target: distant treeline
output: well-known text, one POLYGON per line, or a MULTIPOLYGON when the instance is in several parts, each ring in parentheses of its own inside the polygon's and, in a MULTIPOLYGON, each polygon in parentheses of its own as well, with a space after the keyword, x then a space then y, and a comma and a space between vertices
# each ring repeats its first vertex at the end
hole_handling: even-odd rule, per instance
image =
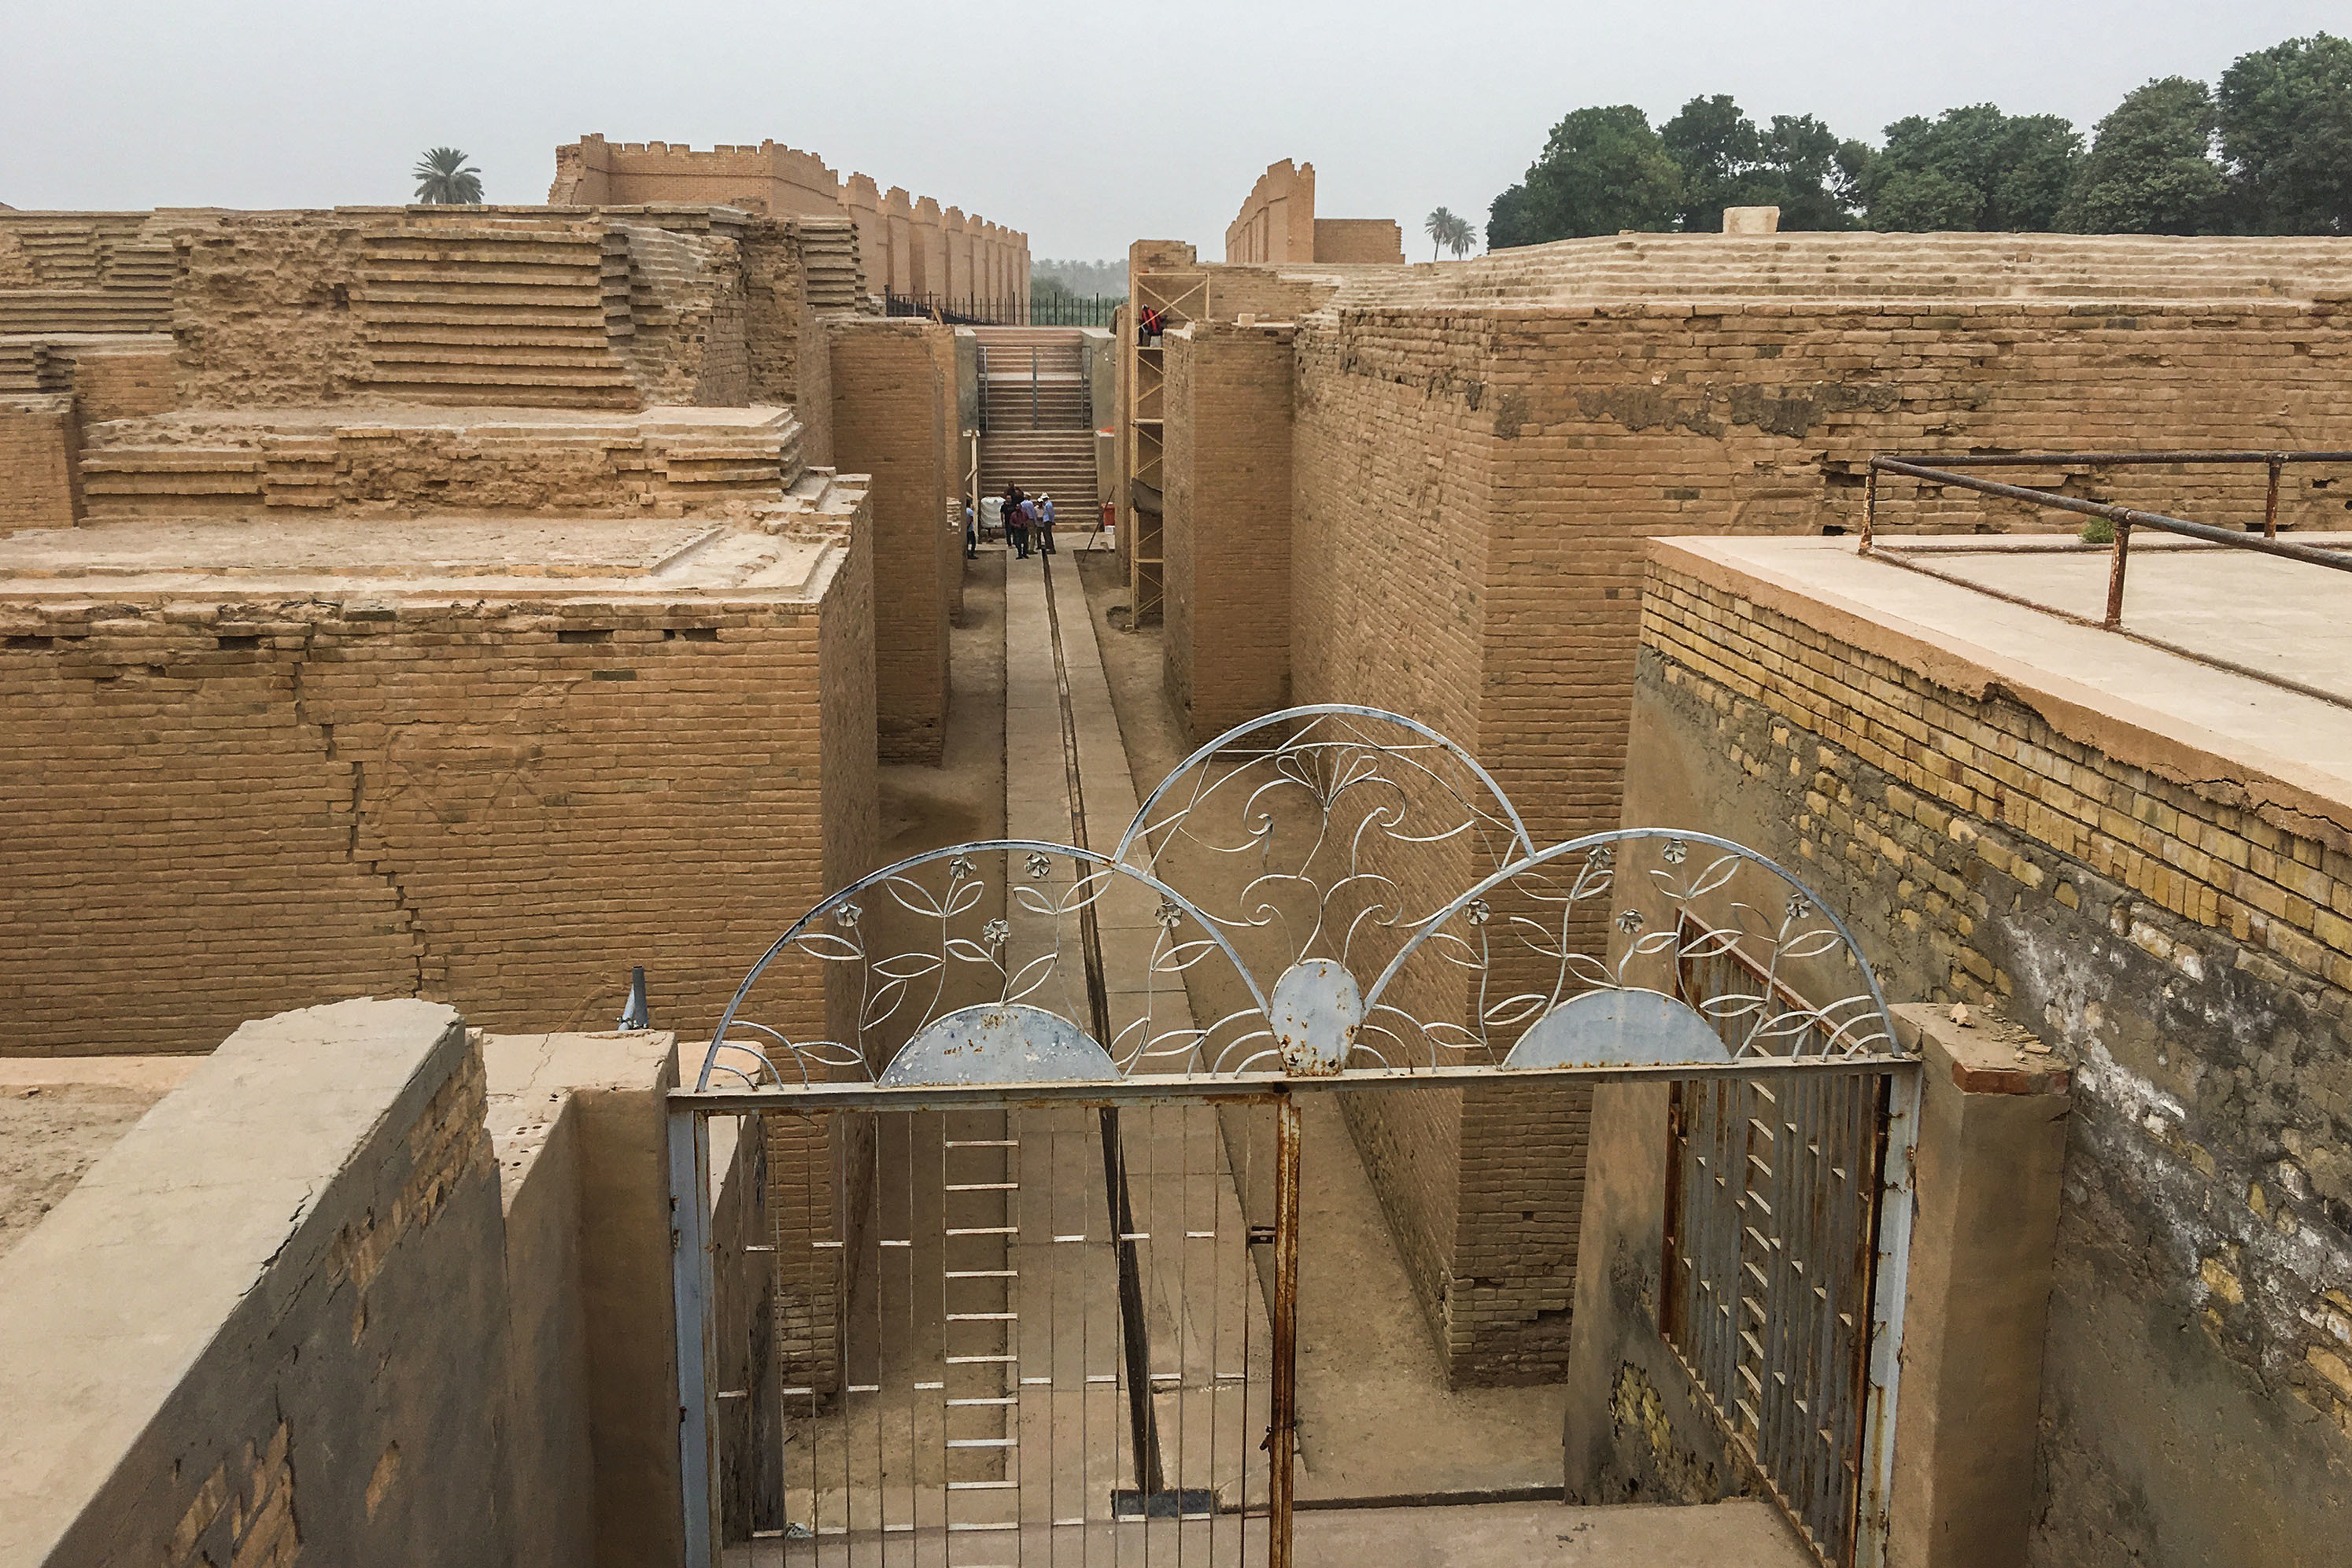
POLYGON ((1883 148, 1841 137, 1812 115, 1776 116, 1759 129, 1727 95, 1696 98, 1656 129, 1633 105, 1580 108, 1561 120, 1523 180, 1493 199, 1486 238, 1494 249, 1624 230, 1717 232, 1727 205, 1779 205, 1782 230, 2051 231, 2087 233, 2352 235, 2352 43, 2323 33, 2239 57, 2213 88, 2179 76, 2151 81, 2132 92, 2095 128, 2090 144, 2064 117, 2008 114, 1990 102, 1903 119, 1885 128, 1883 148))
POLYGON ((1128 266, 1125 260, 1097 261, 1032 259, 1033 291, 1040 284, 1057 285, 1060 293, 1075 296, 1123 295, 1128 291, 1128 266))

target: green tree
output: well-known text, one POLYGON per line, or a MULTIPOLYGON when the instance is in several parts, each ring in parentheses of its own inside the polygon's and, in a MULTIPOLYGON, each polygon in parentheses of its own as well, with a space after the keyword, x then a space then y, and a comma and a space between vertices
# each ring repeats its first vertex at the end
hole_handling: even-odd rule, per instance
POLYGON ((1718 95, 1690 99, 1676 115, 1659 128, 1659 140, 1682 172, 1683 193, 1679 214, 1682 228, 1690 232, 1719 232, 1726 206, 1771 204, 1770 183, 1762 167, 1762 140, 1755 125, 1728 95, 1718 95))
POLYGON ((484 201, 479 170, 467 165, 467 154, 454 148, 439 147, 429 150, 412 172, 416 183, 415 198, 418 203, 432 204, 478 204, 484 201))
POLYGON ((2053 227, 2081 155, 2081 138, 2068 120, 2053 115, 2010 116, 1990 103, 1946 110, 1935 120, 1912 116, 1886 127, 1886 146, 1870 160, 1859 181, 1871 228, 1896 231, 1968 230, 2042 231, 2053 227))
POLYGON ((2210 153, 2218 119, 2211 96, 2204 83, 2174 76, 2149 82, 2128 94, 2095 128, 2094 145, 2080 163, 2065 204, 2058 216, 2058 226, 2070 232, 2190 235, 2210 232, 2222 220, 2227 183, 2210 153))
POLYGON ((1497 195, 1489 211, 1488 242, 1495 248, 1627 230, 1664 230, 1674 226, 1682 204, 1683 175, 1641 110, 1632 105, 1583 108, 1571 112, 1552 130, 1541 156, 1530 166, 1522 183, 1497 195))
POLYGON ((2254 234, 2352 235, 2352 42, 2323 33, 2242 56, 2221 76, 2217 95, 2219 127, 2237 226, 2254 234))
POLYGON ((1761 162, 1775 182, 1771 203, 1781 207, 1780 227, 1794 231, 1842 230, 1852 227, 1853 210, 1860 205, 1859 181, 1872 157, 1871 149, 1857 140, 1839 138, 1823 121, 1809 116, 1775 116, 1761 136, 1761 162))
POLYGON ((1685 175, 1685 194, 1680 214, 1682 225, 1688 232, 1719 232, 1726 206, 1769 205, 1780 208, 1780 226, 1786 230, 1833 230, 1850 227, 1853 179, 1871 155, 1864 143, 1840 140, 1827 125, 1813 116, 1777 116, 1760 131, 1728 96, 1694 99, 1660 130, 1661 140, 1685 175))

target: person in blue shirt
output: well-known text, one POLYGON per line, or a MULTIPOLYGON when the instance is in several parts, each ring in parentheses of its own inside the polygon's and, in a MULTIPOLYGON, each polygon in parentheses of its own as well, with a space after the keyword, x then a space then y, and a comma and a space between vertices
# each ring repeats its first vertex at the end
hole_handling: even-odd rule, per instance
POLYGON ((1041 553, 1047 554, 1056 553, 1053 531, 1055 513, 1050 495, 1041 492, 1037 505, 1037 525, 1041 553))

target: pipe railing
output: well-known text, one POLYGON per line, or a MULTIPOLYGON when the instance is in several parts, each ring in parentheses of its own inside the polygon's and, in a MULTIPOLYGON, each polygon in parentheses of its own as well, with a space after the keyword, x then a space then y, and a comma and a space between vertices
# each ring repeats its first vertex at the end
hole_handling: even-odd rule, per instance
POLYGON ((1974 454, 1916 458, 1876 456, 1871 458, 1860 549, 1866 555, 1875 549, 1878 476, 1883 473, 2106 520, 2115 529, 2103 628, 2120 627, 2132 528, 2141 527, 2338 570, 2352 571, 2352 553, 2279 541, 2276 522, 2281 472, 2289 465, 2352 463, 2352 451, 2207 452, 1974 454), (2249 465, 2260 463, 2269 470, 2264 516, 2261 535, 2069 496, 2054 491, 1982 478, 1956 471, 1963 467, 2097 467, 2171 465, 2249 465))

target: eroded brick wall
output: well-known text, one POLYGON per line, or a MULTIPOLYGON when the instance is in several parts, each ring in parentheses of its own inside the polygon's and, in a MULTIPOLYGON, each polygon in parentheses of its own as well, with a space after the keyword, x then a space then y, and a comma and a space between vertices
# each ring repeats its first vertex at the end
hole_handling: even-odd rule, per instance
POLYGON ((871 475, 875 530, 877 698, 880 752, 887 761, 938 762, 943 744, 950 677, 948 660, 948 573, 962 570, 960 538, 946 528, 947 507, 961 477, 955 471, 953 338, 949 329, 920 320, 841 317, 829 322, 835 465, 844 471, 871 475))
MULTIPOLYGON (((753 956, 871 848, 871 790, 856 647, 866 632, 861 569, 836 578, 822 607, 736 602, 207 605, 7 607, 0 680, 13 721, 0 735, 0 883, 12 890, 0 913, 17 1051, 202 1051, 241 1019, 340 996, 417 994, 454 1001, 484 1028, 536 1029, 610 1021, 635 963, 647 967, 656 1018, 684 1031, 708 1028, 753 956)), ((823 1009, 810 998, 785 1011, 814 1028, 823 1009)))
POLYGON ((1759 592, 1752 580, 1659 558, 1649 564, 1636 687, 1641 728, 1722 831, 1798 870, 1851 922, 1889 994, 1992 1006, 2035 1030, 2072 1067, 2076 1089, 2044 1373, 2033 1563, 2181 1563, 2236 1558, 2318 1563, 2342 1541, 2352 1482, 2352 830, 2324 814, 2274 807, 2243 768, 2218 758, 2192 775, 2116 754, 2132 732, 2046 716, 1990 682, 1967 690, 1929 679, 1882 633, 1863 645, 1832 618, 1759 592))
POLYGON ((0 396, 0 529, 71 528, 81 517, 79 424, 69 397, 35 394, 0 396))

